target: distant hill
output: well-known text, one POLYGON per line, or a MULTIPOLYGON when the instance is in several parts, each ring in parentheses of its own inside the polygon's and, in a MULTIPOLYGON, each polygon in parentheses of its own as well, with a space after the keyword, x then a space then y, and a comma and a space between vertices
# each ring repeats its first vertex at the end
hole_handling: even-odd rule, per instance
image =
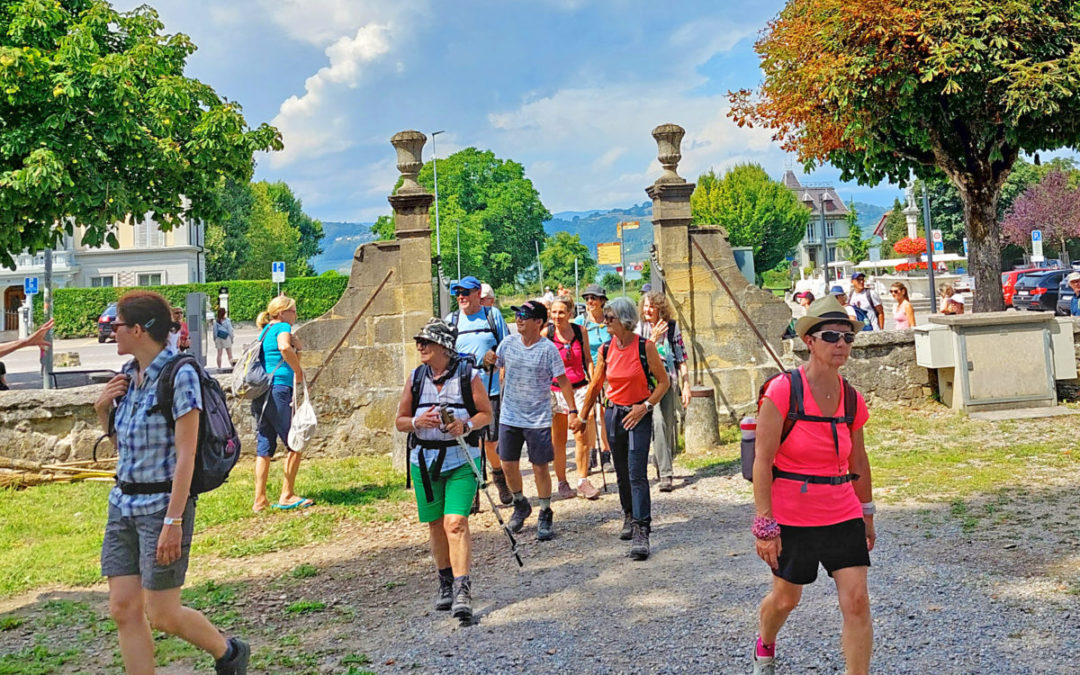
POLYGON ((854 202, 857 215, 857 222, 862 230, 864 237, 867 238, 871 237, 874 229, 880 219, 891 208, 860 202, 854 202))
POLYGON ((311 259, 311 263, 318 275, 332 268, 346 275, 350 272, 355 251, 361 244, 373 241, 377 238, 371 231, 372 223, 335 222, 323 221, 324 238, 322 242, 323 253, 311 259))
MULTIPOLYGON (((639 205, 602 211, 568 211, 554 214, 552 219, 544 223, 545 233, 549 236, 558 231, 564 231, 579 235, 583 244, 587 246, 595 259, 597 252, 597 243, 617 242, 616 224, 621 221, 637 221, 641 224, 638 229, 628 230, 624 233, 625 257, 628 267, 637 262, 644 262, 649 256, 649 249, 653 242, 652 215, 652 202, 644 202, 639 205)), ((600 275, 614 270, 614 266, 601 266, 600 275)), ((636 273, 630 272, 627 278, 636 278, 636 273)))

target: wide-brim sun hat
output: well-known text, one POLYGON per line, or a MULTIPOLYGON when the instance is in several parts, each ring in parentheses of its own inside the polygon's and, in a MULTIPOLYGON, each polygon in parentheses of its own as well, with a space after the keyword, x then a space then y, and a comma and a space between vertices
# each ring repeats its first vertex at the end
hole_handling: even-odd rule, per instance
POLYGON ((450 350, 456 350, 457 329, 440 318, 432 318, 427 323, 414 338, 416 340, 426 340, 450 350))
POLYGON ((799 337, 804 337, 815 327, 824 323, 847 323, 851 325, 852 331, 857 332, 861 331, 865 324, 850 317, 845 309, 834 296, 829 295, 816 300, 807 308, 806 315, 796 321, 795 330, 799 337))
POLYGON ((1072 272, 1066 277, 1066 281, 1069 282, 1076 281, 1080 281, 1080 272, 1072 272))

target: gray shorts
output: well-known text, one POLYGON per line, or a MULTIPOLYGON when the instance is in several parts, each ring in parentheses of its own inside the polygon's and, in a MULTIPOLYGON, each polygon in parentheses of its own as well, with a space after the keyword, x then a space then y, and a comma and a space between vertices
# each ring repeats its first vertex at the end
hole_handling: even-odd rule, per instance
POLYGON ((156 550, 167 509, 148 515, 128 517, 122 516, 119 508, 110 503, 101 556, 101 570, 104 577, 140 575, 142 587, 148 590, 167 590, 183 586, 188 565, 195 513, 195 497, 189 497, 182 517, 181 557, 166 567, 156 564, 156 550))
POLYGON ((498 454, 501 460, 513 462, 520 461, 523 444, 527 444, 529 462, 535 465, 548 464, 554 460, 554 452, 550 427, 538 428, 524 428, 500 424, 498 454))

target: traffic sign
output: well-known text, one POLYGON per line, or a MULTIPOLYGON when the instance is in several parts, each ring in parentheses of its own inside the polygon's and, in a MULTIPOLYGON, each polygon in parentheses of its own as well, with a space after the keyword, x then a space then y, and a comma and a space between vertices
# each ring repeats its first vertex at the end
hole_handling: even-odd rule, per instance
POLYGON ((597 261, 599 265, 619 265, 621 262, 621 244, 618 242, 610 243, 597 243, 597 261))
POLYGON ((1032 252, 1031 261, 1034 262, 1040 263, 1044 261, 1042 236, 1041 230, 1033 230, 1031 234, 1032 242, 1032 252))
POLYGON ((943 243, 943 236, 941 230, 936 230, 932 230, 933 254, 944 254, 943 243))
POLYGON ((39 281, 38 277, 26 277, 24 280, 24 285, 23 287, 25 295, 39 294, 39 281))
POLYGON ((274 261, 272 264, 272 281, 276 283, 283 283, 285 280, 285 261, 274 261))

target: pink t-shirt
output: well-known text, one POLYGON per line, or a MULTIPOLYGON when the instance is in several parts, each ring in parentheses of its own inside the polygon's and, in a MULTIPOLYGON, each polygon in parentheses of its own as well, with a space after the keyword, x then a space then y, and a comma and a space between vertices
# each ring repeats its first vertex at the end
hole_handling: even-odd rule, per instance
MULTIPOLYGON (((862 517, 861 506, 851 482, 840 485, 806 484, 806 492, 802 492, 803 482, 778 478, 773 481, 771 490, 773 516, 780 524, 798 526, 817 526, 830 525, 862 517)), ((786 440, 779 447, 774 463, 778 469, 801 474, 824 476, 836 476, 848 473, 852 442, 847 425, 842 423, 837 425, 839 453, 834 445, 829 423, 799 420, 795 424, 786 440)), ((787 416, 791 386, 787 377, 776 377, 768 386, 765 395, 777 408, 781 416, 787 416)), ((822 412, 813 398, 804 371, 802 367, 798 371, 803 381, 804 409, 807 415, 822 416, 822 412)), ((863 396, 856 392, 858 399, 853 429, 862 428, 869 416, 863 396)), ((843 387, 834 416, 842 416, 844 408, 843 387)))

